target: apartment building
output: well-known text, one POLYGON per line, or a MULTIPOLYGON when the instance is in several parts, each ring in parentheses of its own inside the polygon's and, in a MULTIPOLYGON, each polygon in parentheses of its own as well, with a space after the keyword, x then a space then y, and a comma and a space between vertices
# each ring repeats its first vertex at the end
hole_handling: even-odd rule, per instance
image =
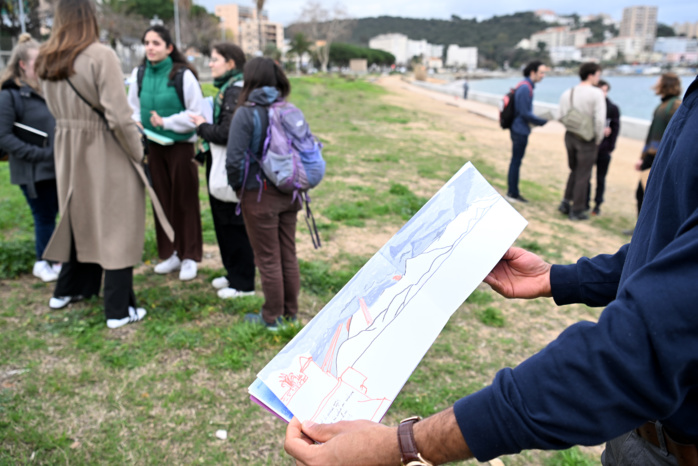
POLYGON ((284 34, 283 27, 280 23, 270 22, 266 11, 262 11, 260 23, 257 19, 257 10, 254 8, 241 6, 236 4, 215 5, 215 15, 221 19, 220 26, 225 32, 226 37, 232 37, 232 41, 241 47, 246 53, 251 54, 261 51, 262 47, 260 43, 259 29, 261 24, 262 34, 264 45, 269 44, 274 44, 278 49, 282 49, 284 42, 284 34))
POLYGON ((643 42, 643 51, 651 51, 653 48, 657 30, 657 14, 658 8, 655 6, 635 6, 624 8, 620 28, 620 37, 642 38, 643 42))
POLYGON ((673 28, 676 34, 680 36, 684 36, 689 39, 694 38, 698 38, 698 22, 690 23, 689 21, 684 23, 674 23, 673 28))

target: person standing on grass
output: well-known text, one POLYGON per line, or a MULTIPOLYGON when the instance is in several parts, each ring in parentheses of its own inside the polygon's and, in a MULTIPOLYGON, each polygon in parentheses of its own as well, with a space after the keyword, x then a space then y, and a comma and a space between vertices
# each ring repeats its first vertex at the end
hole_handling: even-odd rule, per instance
MULTIPOLYGON (((212 282, 213 287, 218 289, 218 296, 224 299, 235 298, 254 294, 255 265, 253 251, 249 241, 242 216, 236 214, 238 203, 221 201, 213 196, 209 190, 209 198, 214 226, 222 261, 227 273, 226 276, 215 278, 212 282)), ((228 42, 213 44, 209 64, 215 85, 219 90, 214 100, 213 123, 208 124, 203 116, 194 115, 190 116, 196 126, 198 135, 206 142, 225 146, 228 141, 230 126, 242 87, 243 69, 246 61, 244 52, 238 46, 228 42)), ((210 149, 205 152, 206 172, 206 179, 209 179, 212 162, 212 155, 210 149)))
POLYGON ((698 316, 696 312, 698 263, 698 79, 695 79, 668 127, 654 164, 633 241, 612 254, 580 259, 572 265, 551 265, 534 254, 519 248, 510 248, 484 281, 506 298, 552 297, 558 305, 577 303, 605 307, 597 322, 574 323, 543 349, 514 367, 499 370, 491 384, 455 402, 454 406, 423 420, 408 417, 397 428, 363 420, 327 424, 303 423, 293 417, 287 428, 284 449, 303 465, 335 465, 394 464, 429 465, 476 457, 481 462, 529 449, 560 450, 576 445, 596 445, 607 442, 600 463, 605 466, 698 466, 698 316))
POLYGON ((157 218, 155 223, 158 254, 162 262, 155 266, 154 271, 159 274, 166 274, 179 270, 179 279, 183 281, 195 279, 197 272, 197 262, 201 262, 203 245, 200 207, 198 194, 199 188, 198 166, 194 160, 197 137, 195 125, 189 115, 201 115, 204 102, 202 92, 195 71, 173 42, 169 31, 161 26, 152 26, 146 30, 142 39, 146 54, 142 65, 133 71, 128 96, 129 102, 133 110, 133 119, 147 129, 174 140, 174 144, 165 146, 151 141, 148 142, 149 164, 154 189, 175 232, 174 241, 169 240, 157 218))
POLYGON ((227 167, 229 183, 238 194, 248 236, 252 246, 256 265, 260 272, 262 288, 266 299, 259 314, 246 314, 246 321, 266 326, 270 330, 274 331, 287 321, 297 321, 298 297, 300 286, 300 275, 295 243, 297 213, 302 206, 292 193, 283 193, 267 180, 258 162, 263 155, 265 138, 269 124, 268 107, 273 103, 284 99, 290 94, 291 86, 282 69, 270 58, 257 57, 248 62, 244 69, 244 85, 238 101, 238 107, 231 123, 227 149, 227 167))
POLYGON ((565 91, 560 98, 559 107, 561 116, 566 115, 573 107, 592 121, 593 127, 593 138, 587 141, 570 131, 565 132, 565 143, 570 171, 563 198, 558 208, 561 213, 569 216, 570 220, 576 221, 590 219, 586 210, 589 184, 594 164, 597 159, 598 146, 604 138, 604 132, 606 117, 606 102, 603 92, 597 87, 601 74, 601 66, 595 63, 589 62, 581 65, 579 72, 581 82, 576 86, 565 91))
MULTIPOLYGON (((611 87, 609 83, 601 79, 597 86, 604 94, 606 105, 606 121, 604 131, 604 138, 598 148, 596 163, 596 182, 595 205, 591 213, 594 217, 601 214, 600 207, 604 200, 605 184, 605 180, 611 160, 611 154, 615 148, 616 141, 620 130, 620 113, 619 108, 607 97, 611 87)), ((587 195, 587 210, 589 207, 590 188, 587 195)))
POLYGON ((514 108, 515 116, 510 129, 510 135, 512 142, 512 154, 508 174, 508 186, 507 197, 510 201, 527 203, 529 201, 520 194, 519 187, 519 174, 532 126, 543 126, 548 121, 533 114, 533 92, 535 84, 543 80, 548 68, 540 61, 533 61, 526 66, 523 71, 525 79, 518 84, 514 96, 514 108))
POLYGON ((121 66, 115 53, 110 47, 100 44, 96 8, 92 0, 59 0, 55 5, 51 36, 41 48, 36 63, 36 68, 47 104, 56 120, 54 155, 56 163, 57 185, 61 219, 44 254, 44 258, 64 262, 49 307, 59 309, 78 299, 99 295, 104 274, 104 305, 107 327, 116 328, 145 318, 146 310, 138 307, 133 288, 133 266, 141 261, 144 241, 145 219, 145 176, 140 165, 144 156, 139 131, 136 124, 130 117, 130 110, 124 89, 121 66))
POLYGON ((58 200, 53 151, 55 121, 48 108, 41 92, 35 70, 35 61, 38 55, 40 44, 28 34, 22 34, 0 79, 1 86, 0 97, 0 148, 9 153, 10 182, 20 186, 33 215, 36 260, 32 270, 33 275, 45 282, 57 281, 60 264, 51 264, 42 258, 45 249, 53 233, 58 212, 58 200), (21 139, 15 132, 15 123, 23 124, 48 134, 48 141, 44 148, 21 139))

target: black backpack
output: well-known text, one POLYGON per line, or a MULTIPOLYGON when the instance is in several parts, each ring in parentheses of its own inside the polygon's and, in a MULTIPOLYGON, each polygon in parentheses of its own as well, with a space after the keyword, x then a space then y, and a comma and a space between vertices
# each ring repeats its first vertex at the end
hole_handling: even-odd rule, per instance
POLYGON ((510 90, 502 99, 499 108, 499 121, 502 129, 510 129, 516 116, 515 103, 515 93, 518 88, 524 84, 529 86, 531 94, 533 92, 527 80, 523 80, 515 87, 510 89, 510 90))
MULTIPOLYGON (((183 80, 184 72, 188 69, 185 67, 180 67, 175 73, 172 79, 168 82, 167 86, 174 86, 176 92, 182 105, 186 108, 186 105, 184 97, 183 84, 183 80)), ((145 72, 145 65, 140 65, 137 70, 138 97, 140 98, 140 95, 145 72)))

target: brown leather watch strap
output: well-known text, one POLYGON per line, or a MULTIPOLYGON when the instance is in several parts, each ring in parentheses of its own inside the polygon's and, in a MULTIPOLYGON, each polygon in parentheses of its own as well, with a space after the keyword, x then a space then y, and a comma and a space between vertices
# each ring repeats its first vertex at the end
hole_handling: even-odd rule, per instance
POLYGON ((403 466, 433 466, 433 464, 423 458, 417 449, 414 437, 413 428, 414 424, 422 419, 418 416, 414 416, 404 420, 399 424, 397 432, 398 436, 398 441, 401 454, 401 462, 403 466))

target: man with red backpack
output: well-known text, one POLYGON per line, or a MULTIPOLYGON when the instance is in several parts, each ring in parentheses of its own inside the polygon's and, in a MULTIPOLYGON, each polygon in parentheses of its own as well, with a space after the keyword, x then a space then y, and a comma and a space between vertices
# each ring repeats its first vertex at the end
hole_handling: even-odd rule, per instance
POLYGON ((519 193, 519 173, 532 125, 543 126, 548 121, 533 114, 533 91, 535 84, 543 79, 547 70, 546 66, 540 61, 532 61, 524 68, 523 73, 525 79, 518 84, 514 94, 513 102, 515 115, 510 130, 510 135, 512 142, 512 157, 508 173, 508 186, 507 197, 510 201, 519 202, 529 202, 519 193))

